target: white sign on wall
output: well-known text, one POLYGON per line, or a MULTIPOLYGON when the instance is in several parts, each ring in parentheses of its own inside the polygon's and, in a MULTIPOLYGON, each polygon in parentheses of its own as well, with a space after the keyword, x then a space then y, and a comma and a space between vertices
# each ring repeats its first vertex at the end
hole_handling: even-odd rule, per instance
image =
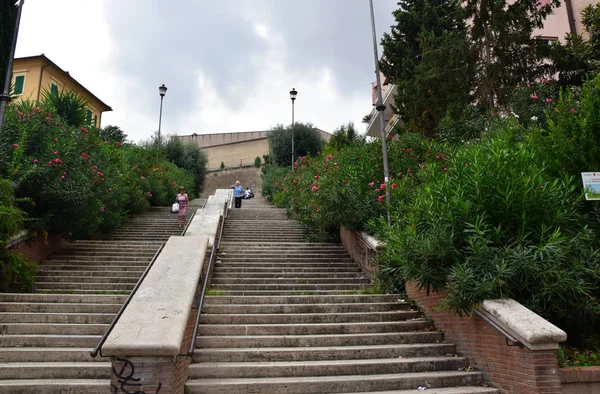
POLYGON ((580 174, 582 175, 583 186, 585 190, 585 194, 586 200, 600 200, 600 172, 585 172, 580 174))

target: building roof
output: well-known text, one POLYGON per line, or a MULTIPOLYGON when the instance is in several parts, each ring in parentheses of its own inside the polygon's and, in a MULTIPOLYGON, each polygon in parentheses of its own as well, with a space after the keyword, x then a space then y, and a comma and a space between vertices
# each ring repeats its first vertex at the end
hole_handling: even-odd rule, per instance
POLYGON ((15 61, 20 60, 30 60, 39 59, 43 61, 48 65, 52 65, 53 66, 62 73, 64 77, 74 82, 77 87, 88 94, 99 102, 105 108, 100 112, 112 111, 112 108, 101 100, 84 86, 71 76, 69 72, 64 70, 51 60, 43 54, 39 55, 25 57, 15 58, 15 61))

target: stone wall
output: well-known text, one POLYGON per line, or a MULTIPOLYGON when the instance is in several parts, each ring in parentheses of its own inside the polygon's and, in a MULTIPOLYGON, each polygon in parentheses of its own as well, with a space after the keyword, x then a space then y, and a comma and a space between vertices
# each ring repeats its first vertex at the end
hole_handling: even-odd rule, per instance
POLYGON ((66 246, 67 240, 63 237, 59 235, 46 233, 40 233, 33 235, 22 235, 20 239, 13 239, 11 242, 12 246, 10 247, 11 253, 21 254, 26 258, 37 263, 45 259, 53 253, 66 246))
POLYGON ((593 367, 579 367, 561 368, 560 373, 561 377, 562 389, 562 394, 596 394, 600 393, 600 366, 593 367))

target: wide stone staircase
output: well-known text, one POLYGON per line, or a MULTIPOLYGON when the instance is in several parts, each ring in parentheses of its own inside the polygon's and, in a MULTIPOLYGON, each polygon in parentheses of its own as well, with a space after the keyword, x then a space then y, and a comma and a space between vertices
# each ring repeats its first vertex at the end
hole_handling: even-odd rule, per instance
MULTIPOLYGON (((37 275, 37 293, 27 294, 0 294, 0 393, 67 393, 71 394, 80 393, 93 394, 110 392, 110 363, 101 357, 91 358, 90 352, 105 331, 145 269, 162 244, 172 235, 181 235, 176 216, 170 213, 168 208, 151 208, 148 213, 130 219, 118 230, 102 239, 85 241, 75 241, 40 263, 37 275)), ((196 206, 201 202, 193 201, 196 206)))
POLYGON ((470 369, 467 358, 456 356, 454 344, 445 343, 442 334, 400 295, 367 294, 370 282, 339 244, 307 243, 302 240, 300 227, 294 222, 286 220, 284 210, 273 208, 261 198, 242 202, 242 209, 231 209, 225 224, 221 246, 212 277, 212 283, 203 307, 196 354, 189 370, 188 393, 230 393, 414 393, 422 391, 441 394, 464 394, 499 393, 496 389, 481 386, 481 374, 470 369))

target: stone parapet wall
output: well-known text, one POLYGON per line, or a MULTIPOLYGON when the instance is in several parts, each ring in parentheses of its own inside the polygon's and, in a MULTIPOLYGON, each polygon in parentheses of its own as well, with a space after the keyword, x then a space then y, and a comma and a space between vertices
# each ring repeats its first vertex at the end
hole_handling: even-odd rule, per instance
POLYGON ((52 254, 67 245, 68 241, 62 236, 56 234, 44 233, 39 233, 34 235, 30 235, 25 233, 18 238, 13 239, 11 242, 10 252, 23 255, 27 259, 38 263, 45 259, 52 254))
POLYGON ((372 280, 378 269, 377 265, 373 261, 377 254, 376 247, 367 243, 363 238, 360 233, 353 232, 347 229, 343 225, 340 228, 340 241, 355 262, 359 264, 368 277, 372 280))

